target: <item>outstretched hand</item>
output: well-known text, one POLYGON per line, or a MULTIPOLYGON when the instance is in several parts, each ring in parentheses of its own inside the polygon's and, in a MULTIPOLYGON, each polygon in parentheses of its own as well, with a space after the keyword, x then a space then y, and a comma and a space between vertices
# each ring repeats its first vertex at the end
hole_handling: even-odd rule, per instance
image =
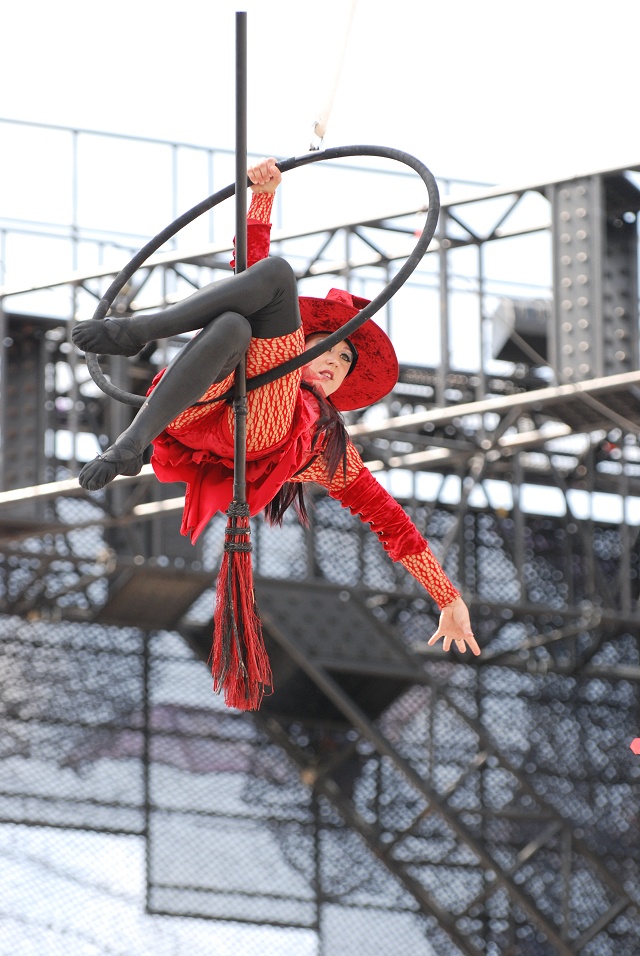
POLYGON ((272 157, 260 160, 257 164, 249 168, 247 172, 248 177, 252 183, 251 188, 255 194, 266 193, 274 193, 282 179, 282 175, 276 164, 275 158, 272 157))
POLYGON ((482 652, 476 641, 472 631, 468 609, 462 598, 459 597, 441 610, 438 631, 428 640, 428 645, 433 645, 438 639, 443 638, 443 651, 448 652, 453 641, 460 652, 464 652, 468 647, 476 656, 482 652))

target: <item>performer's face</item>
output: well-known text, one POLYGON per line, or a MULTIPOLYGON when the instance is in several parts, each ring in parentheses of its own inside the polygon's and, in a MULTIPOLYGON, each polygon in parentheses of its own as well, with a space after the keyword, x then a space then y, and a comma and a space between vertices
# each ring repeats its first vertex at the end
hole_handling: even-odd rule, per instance
MULTIPOLYGON (((353 354, 348 343, 343 340, 311 362, 309 366, 316 374, 320 378, 325 395, 329 395, 335 392, 343 382, 347 375, 353 362, 353 354)), ((306 342, 305 349, 309 348, 327 337, 324 333, 310 335, 306 342)))

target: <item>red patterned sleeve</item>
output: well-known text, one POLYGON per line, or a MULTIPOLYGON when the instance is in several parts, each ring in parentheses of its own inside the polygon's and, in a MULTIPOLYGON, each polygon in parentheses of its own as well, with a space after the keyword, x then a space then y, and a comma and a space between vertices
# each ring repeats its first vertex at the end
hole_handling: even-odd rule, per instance
MULTIPOLYGON (((253 194, 247 215, 247 268, 260 260, 268 257, 270 248, 271 216, 275 193, 253 194)), ((235 255, 230 263, 235 269, 235 255)))
POLYGON ((378 482, 364 464, 353 444, 349 443, 347 447, 347 472, 345 480, 342 468, 338 469, 333 479, 329 479, 325 462, 320 455, 300 476, 297 480, 315 482, 327 488, 331 496, 338 500, 354 514, 358 514, 365 523, 369 523, 393 561, 400 561, 407 569, 427 590, 441 609, 454 601, 460 596, 434 556, 428 544, 399 504, 378 482))
POLYGON ((257 222, 265 224, 270 227, 272 209, 275 197, 275 193, 253 193, 251 203, 247 215, 247 223, 257 222))

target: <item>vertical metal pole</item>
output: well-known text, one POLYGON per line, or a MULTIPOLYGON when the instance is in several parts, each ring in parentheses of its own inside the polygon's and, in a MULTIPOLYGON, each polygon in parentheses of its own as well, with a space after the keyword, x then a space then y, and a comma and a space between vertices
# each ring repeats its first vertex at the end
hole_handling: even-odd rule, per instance
POLYGON ((74 129, 71 134, 72 138, 72 172, 71 195, 72 204, 71 221, 72 257, 72 268, 75 272, 78 268, 78 239, 79 233, 78 222, 79 212, 78 183, 79 164, 78 155, 78 147, 79 131, 74 129))
MULTIPOLYGON (((79 130, 73 130, 71 134, 72 152, 72 190, 71 231, 72 253, 72 269, 77 272, 79 260, 79 130)), ((80 398, 77 370, 78 366, 77 351, 72 348, 68 356, 73 381, 71 397, 73 402, 68 418, 68 424, 73 443, 70 464, 73 471, 77 474, 78 464, 78 440, 79 426, 78 405, 80 398)), ((70 315, 71 321, 67 326, 67 341, 70 346, 70 333, 78 312, 78 286, 74 283, 71 289, 70 315)))
POLYGON ((512 511, 514 526, 514 560, 519 588, 519 600, 523 603, 528 602, 529 598, 527 586, 525 563, 525 546, 526 530, 525 518, 522 509, 522 486, 524 482, 524 475, 520 451, 516 451, 514 455, 513 464, 512 489, 513 507, 512 511))
MULTIPOLYGON (((476 400, 481 400, 487 393, 487 370, 491 357, 489 352, 485 334, 485 268, 484 245, 481 241, 477 248, 478 256, 477 260, 478 276, 478 310, 480 366, 475 393, 476 400)), ((483 438, 486 436, 483 424, 483 438)))
MULTIPOLYGON (((214 186, 215 176, 214 171, 215 153, 213 149, 209 149, 207 152, 207 166, 208 188, 208 195, 212 195, 214 191, 214 186)), ((215 234, 213 209, 211 209, 208 214, 208 241, 213 244, 215 234)))
POLYGON ((441 213, 438 226, 438 237, 440 242, 439 257, 440 311, 440 335, 441 353, 439 366, 436 375, 436 402, 438 407, 443 407, 446 403, 445 396, 450 368, 449 327, 449 283, 447 225, 447 213, 446 208, 441 213))
POLYGON ((235 272, 239 273, 247 269, 246 195, 247 183, 247 24, 247 15, 243 12, 236 12, 236 145, 235 149, 236 215, 235 227, 236 231, 235 272))
MULTIPOLYGON (((8 372, 8 354, 9 344, 7 340, 8 334, 8 323, 4 306, 4 299, 0 297, 0 392, 6 396, 5 390, 7 386, 8 372)), ((8 490, 6 481, 5 460, 7 417, 6 400, 0 404, 0 490, 8 490)))
POLYGON ((142 655, 143 725, 143 751, 142 762, 144 823, 143 828, 145 856, 146 907, 148 911, 152 904, 151 889, 153 877, 151 839, 151 818, 152 802, 151 788, 152 784, 151 775, 151 728, 150 724, 151 714, 150 698, 151 690, 151 642, 152 638, 150 632, 145 632, 142 638, 142 655))
MULTIPOLYGON (((236 221, 235 274, 247 270, 246 193, 247 187, 247 40, 246 12, 236 12, 236 175, 235 179, 236 221)), ((236 369, 235 376, 234 405, 235 435, 234 442, 234 501, 243 503, 246 499, 246 424, 247 410, 246 387, 246 361, 243 356, 236 369)))
MULTIPOLYGON (((623 456, 622 463, 622 474, 619 489, 622 498, 623 512, 622 521, 620 527, 620 537, 621 549, 618 574, 618 586, 621 598, 621 609, 629 615, 632 611, 632 604, 631 583, 632 579, 631 556, 633 545, 630 530, 630 524, 631 516, 629 510, 631 492, 628 467, 623 456)), ((623 433, 621 437, 622 446, 624 450, 626 437, 623 433)))

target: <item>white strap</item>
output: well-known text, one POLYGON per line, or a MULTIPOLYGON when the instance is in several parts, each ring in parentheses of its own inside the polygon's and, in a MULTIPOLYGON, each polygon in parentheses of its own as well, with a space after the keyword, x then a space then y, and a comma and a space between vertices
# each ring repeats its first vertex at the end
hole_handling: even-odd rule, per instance
POLYGON ((311 151, 319 149, 323 141, 339 82, 356 6, 358 0, 350 0, 349 7, 346 18, 342 41, 336 48, 335 64, 331 81, 328 87, 324 103, 313 124, 311 142, 309 147, 311 151))

